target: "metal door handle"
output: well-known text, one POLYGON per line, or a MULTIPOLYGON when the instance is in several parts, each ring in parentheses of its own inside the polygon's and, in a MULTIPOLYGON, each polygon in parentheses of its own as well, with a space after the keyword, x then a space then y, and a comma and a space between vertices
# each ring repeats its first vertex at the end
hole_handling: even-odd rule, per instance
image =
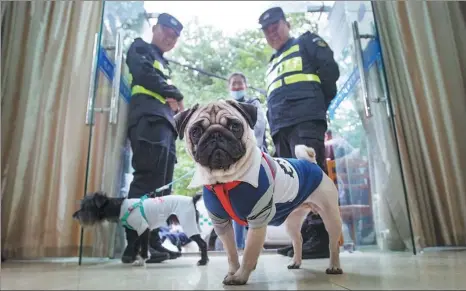
POLYGON ((120 89, 122 69, 123 53, 122 40, 121 33, 117 32, 116 36, 115 49, 115 66, 113 79, 112 84, 112 93, 110 103, 109 124, 117 124, 119 101, 120 89))
POLYGON ((352 22, 353 38, 355 47, 356 57, 357 64, 360 76, 364 107, 365 111, 365 116, 369 118, 372 114, 370 100, 368 94, 368 89, 366 77, 364 68, 363 55, 362 45, 360 40, 362 37, 367 38, 367 35, 361 36, 359 33, 358 25, 357 21, 352 22))
POLYGON ((375 97, 377 98, 373 98, 370 100, 374 103, 378 103, 385 102, 387 101, 387 98, 385 97, 375 97))
POLYGON ((94 123, 93 118, 93 100, 95 89, 95 82, 97 66, 96 60, 98 44, 98 33, 95 34, 93 50, 92 67, 90 77, 88 95, 87 106, 85 122, 86 125, 92 124, 94 123))

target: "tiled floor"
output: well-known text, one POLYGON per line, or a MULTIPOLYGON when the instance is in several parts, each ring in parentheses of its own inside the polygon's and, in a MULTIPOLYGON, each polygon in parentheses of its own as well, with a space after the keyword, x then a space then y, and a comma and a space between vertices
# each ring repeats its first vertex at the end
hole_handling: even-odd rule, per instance
POLYGON ((301 270, 286 270, 287 258, 274 254, 264 254, 261 258, 257 269, 246 286, 234 287, 224 287, 221 283, 227 269, 226 258, 222 256, 211 256, 210 264, 206 267, 195 267, 198 257, 188 256, 159 264, 149 265, 145 268, 138 268, 120 264, 117 260, 102 262, 87 262, 79 268, 75 260, 67 263, 59 262, 46 263, 42 262, 7 262, 2 264, 1 277, 1 289, 56 290, 60 289, 75 290, 103 289, 108 290, 180 289, 191 290, 220 290, 224 289, 243 290, 348 290, 415 289, 446 290, 466 288, 466 252, 430 252, 415 256, 408 253, 364 253, 342 254, 342 265, 346 274, 339 276, 329 276, 324 273, 328 260, 306 260, 301 270))

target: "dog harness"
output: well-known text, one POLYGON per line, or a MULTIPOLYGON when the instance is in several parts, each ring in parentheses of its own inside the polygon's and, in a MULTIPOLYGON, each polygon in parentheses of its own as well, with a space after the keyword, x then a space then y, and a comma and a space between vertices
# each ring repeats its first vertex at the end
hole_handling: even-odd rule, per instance
POLYGON ((127 221, 131 213, 134 209, 139 208, 141 215, 147 223, 148 221, 148 220, 146 216, 143 204, 144 200, 145 200, 149 197, 146 195, 145 195, 140 198, 140 201, 137 202, 130 206, 126 212, 121 219, 121 222, 123 226, 129 229, 134 230, 134 228, 129 225, 127 221))
MULTIPOLYGON (((233 209, 229 195, 229 191, 237 187, 242 181, 232 181, 234 182, 221 183, 213 185, 207 185, 206 188, 213 192, 218 198, 222 206, 229 216, 239 224, 245 226, 248 224, 246 220, 238 217, 233 209)), ((270 163, 262 151, 262 157, 266 162, 269 167, 272 174, 272 179, 275 180, 275 173, 270 163)), ((272 182, 274 181, 269 181, 272 182)))
POLYGON ((171 195, 160 197, 152 197, 145 195, 139 199, 134 198, 125 199, 122 205, 120 219, 124 227, 136 231, 140 235, 147 229, 152 230, 167 225, 167 219, 172 214, 176 215, 182 228, 184 233, 189 237, 200 233, 196 211, 195 199, 193 197, 178 195, 171 195))

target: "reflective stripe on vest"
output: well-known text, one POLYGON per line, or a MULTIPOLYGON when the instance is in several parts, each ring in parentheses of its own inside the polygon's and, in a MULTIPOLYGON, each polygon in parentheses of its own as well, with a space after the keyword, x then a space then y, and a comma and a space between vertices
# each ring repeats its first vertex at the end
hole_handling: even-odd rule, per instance
POLYGON ((153 64, 153 66, 154 68, 159 70, 160 71, 161 71, 167 78, 170 74, 169 70, 162 65, 162 63, 161 63, 157 60, 155 60, 153 64))
MULTIPOLYGON (((284 78, 284 81, 285 85, 293 84, 293 83, 309 81, 316 82, 320 83, 320 79, 317 75, 313 74, 294 74, 288 76, 284 78)), ((270 95, 272 91, 282 86, 284 82, 280 79, 271 84, 269 88, 268 87, 267 95, 270 95)))
MULTIPOLYGON (((166 102, 165 98, 159 94, 150 90, 149 90, 144 87, 140 85, 135 85, 132 87, 131 94, 132 96, 136 94, 143 94, 151 96, 156 99, 160 101, 163 104, 167 103, 166 102)), ((169 70, 164 67, 159 61, 155 60, 153 64, 153 67, 158 70, 162 72, 163 75, 167 78, 166 81, 168 85, 172 85, 172 81, 168 78, 169 74, 169 70)), ((132 79, 133 79, 132 75, 130 73, 130 83, 132 83, 132 79)))
POLYGON ((284 85, 287 85, 299 82, 316 82, 320 83, 320 78, 315 74, 305 74, 302 72, 303 68, 302 58, 299 52, 299 44, 297 44, 292 46, 281 54, 281 55, 271 61, 269 65, 269 69, 267 71, 267 76, 266 80, 267 86, 267 95, 270 95, 272 91, 284 85), (282 60, 292 54, 296 54, 297 53, 299 54, 297 56, 293 56, 287 59, 282 60), (281 77, 286 74, 288 75, 283 78, 281 77), (293 72, 294 74, 288 74, 293 72))
POLYGON ((303 67, 302 64, 302 58, 300 57, 294 57, 281 62, 268 74, 267 79, 267 83, 268 85, 272 84, 274 80, 275 80, 279 77, 285 74, 295 72, 302 72, 303 67))
POLYGON ((151 96, 158 100, 163 104, 167 103, 166 102, 165 98, 164 98, 159 94, 149 90, 140 85, 136 85, 132 87, 131 94, 132 96, 136 94, 143 94, 151 96))
POLYGON ((284 58, 293 53, 298 52, 299 52, 299 45, 297 44, 298 45, 294 45, 284 52, 278 57, 274 59, 270 62, 269 67, 266 73, 268 75, 274 66, 284 58))

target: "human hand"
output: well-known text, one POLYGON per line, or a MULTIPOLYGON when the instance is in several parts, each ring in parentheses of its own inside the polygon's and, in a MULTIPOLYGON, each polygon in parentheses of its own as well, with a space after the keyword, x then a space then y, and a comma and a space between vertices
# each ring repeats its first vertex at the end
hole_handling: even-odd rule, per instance
POLYGON ((172 98, 166 98, 166 101, 167 103, 170 107, 173 112, 177 113, 180 109, 179 103, 176 99, 172 98))
POLYGON ((182 111, 184 111, 184 104, 183 100, 182 100, 178 102, 179 109, 180 113, 182 111))

